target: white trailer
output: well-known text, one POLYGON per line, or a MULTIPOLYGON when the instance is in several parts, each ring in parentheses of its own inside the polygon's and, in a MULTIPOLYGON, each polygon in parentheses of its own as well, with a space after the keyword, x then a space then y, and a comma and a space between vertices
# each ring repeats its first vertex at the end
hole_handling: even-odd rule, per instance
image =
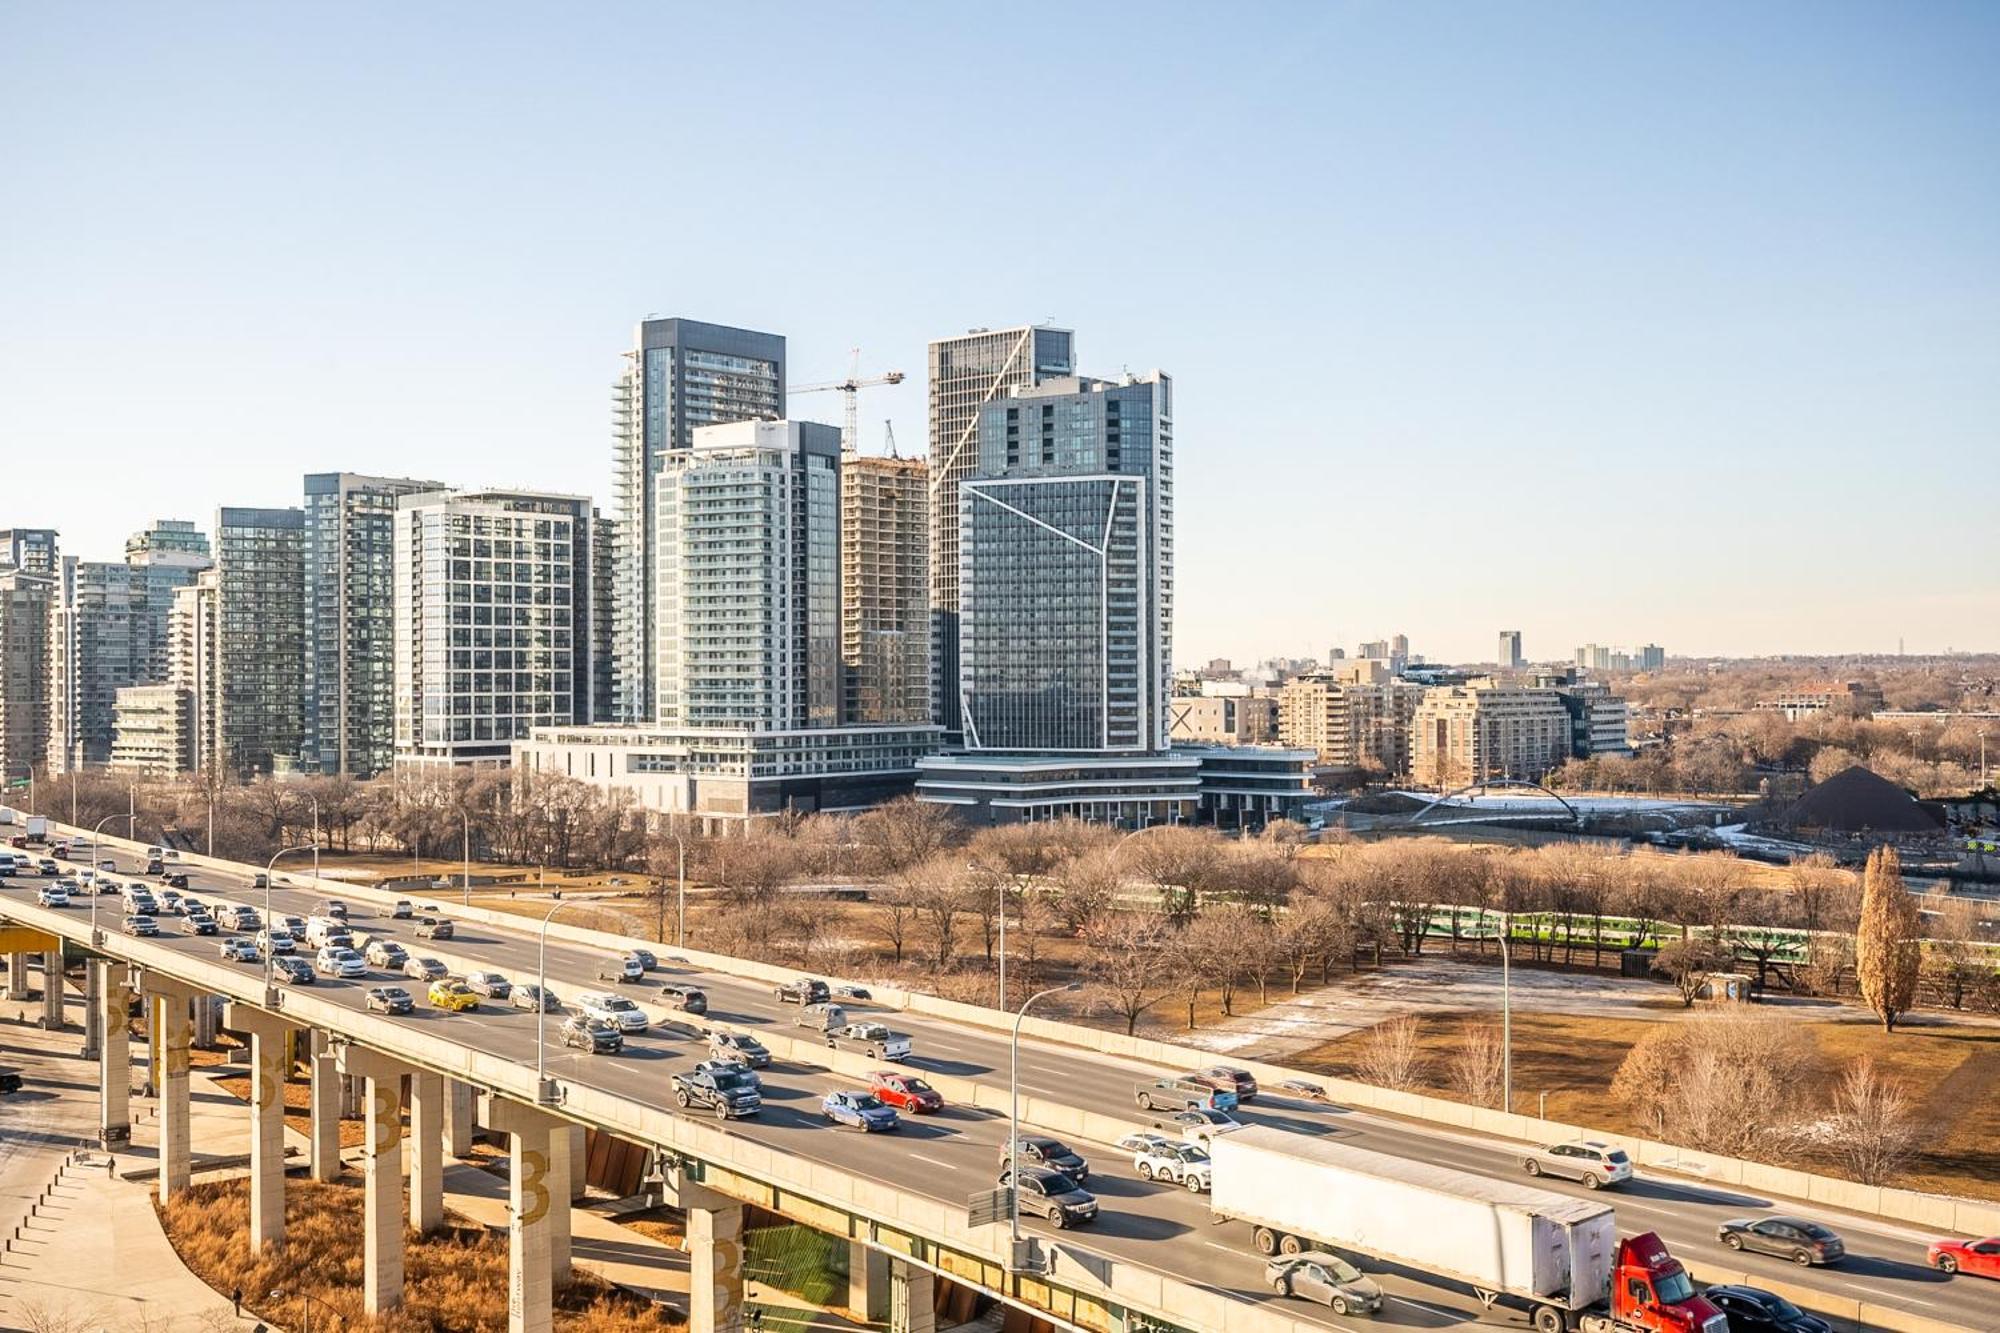
POLYGON ((1576 1312, 1608 1301, 1618 1250, 1615 1214, 1603 1204, 1265 1127, 1250 1127, 1213 1139, 1211 1212, 1215 1220, 1241 1220, 1253 1226, 1252 1241, 1259 1253, 1296 1253, 1314 1247, 1360 1253, 1467 1284, 1489 1302, 1500 1294, 1576 1312))

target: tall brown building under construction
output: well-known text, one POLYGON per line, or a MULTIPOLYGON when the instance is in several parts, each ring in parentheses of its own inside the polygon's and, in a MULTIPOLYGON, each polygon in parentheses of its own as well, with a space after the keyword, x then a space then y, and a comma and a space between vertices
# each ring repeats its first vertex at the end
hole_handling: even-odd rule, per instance
POLYGON ((842 459, 841 473, 842 686, 844 718, 850 724, 921 723, 930 721, 931 633, 928 578, 929 516, 929 469, 923 460, 849 455, 842 459))

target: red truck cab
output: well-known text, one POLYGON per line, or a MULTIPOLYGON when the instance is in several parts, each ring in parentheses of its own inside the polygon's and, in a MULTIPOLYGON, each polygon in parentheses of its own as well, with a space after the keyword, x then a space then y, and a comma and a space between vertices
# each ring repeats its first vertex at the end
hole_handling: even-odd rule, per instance
POLYGON ((1641 1329, 1654 1333, 1727 1333, 1729 1325, 1723 1311, 1698 1293, 1684 1267, 1673 1257, 1656 1233, 1647 1232, 1624 1238, 1619 1244, 1611 1298, 1613 1320, 1620 1328, 1641 1329))

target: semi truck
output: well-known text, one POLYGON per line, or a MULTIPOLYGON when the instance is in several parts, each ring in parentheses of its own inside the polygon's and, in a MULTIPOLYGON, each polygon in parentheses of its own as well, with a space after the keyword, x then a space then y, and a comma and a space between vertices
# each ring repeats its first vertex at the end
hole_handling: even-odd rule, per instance
POLYGON ((1496 1302, 1527 1309, 1539 1333, 1729 1333, 1725 1315, 1696 1292, 1688 1273, 1653 1232, 1619 1238, 1614 1213, 1603 1203, 1254 1125, 1212 1140, 1212 1221, 1248 1223, 1254 1248, 1264 1255, 1330 1250, 1361 1254, 1467 1286, 1489 1307, 1496 1302))

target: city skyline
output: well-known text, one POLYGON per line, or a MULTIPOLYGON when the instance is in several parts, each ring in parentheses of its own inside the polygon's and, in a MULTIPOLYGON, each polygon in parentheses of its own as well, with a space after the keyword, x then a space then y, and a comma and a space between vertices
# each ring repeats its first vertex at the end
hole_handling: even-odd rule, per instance
MULTIPOLYGON (((58 528, 68 554, 111 562, 125 534, 159 515, 200 517, 219 505, 295 506, 305 472, 350 471, 583 494, 613 514, 603 390, 637 319, 681 315, 785 335, 796 382, 893 368, 908 380, 862 393, 862 443, 879 454, 885 418, 910 457, 924 441, 927 343, 1046 319, 1078 331, 1081 374, 1173 368, 1185 391, 1176 660, 1303 654, 1399 625, 1429 657, 1484 660, 1497 624, 1521 629, 1530 659, 1554 660, 1576 643, 1660 641, 1688 654, 1988 649, 2000 612, 1990 540, 1976 523, 1905 523, 1860 566, 1826 578, 1830 534, 1929 509, 1955 466, 1994 444, 2000 244, 1972 220, 1993 215, 1994 14, 1961 7, 1906 25, 1887 7, 1852 7, 1833 21, 1783 4, 1752 13, 1701 5, 1641 16, 1291 8, 1226 16, 1170 7, 1156 31, 1085 15, 1073 46, 1035 43, 1033 21, 985 30, 970 19, 864 35, 806 15, 767 42, 772 88, 721 181, 781 181, 816 198, 812 211, 674 208, 678 243, 666 248, 560 205, 626 173, 641 130, 614 114, 670 19, 504 17, 447 76, 432 57, 467 34, 439 14, 351 17, 338 26, 282 12, 249 24, 132 10, 117 42, 62 11, 17 12, 2 22, 0 104, 35 131, 16 152, 17 244, 0 257, 0 438, 146 483, 142 505, 31 468, 10 478, 0 523, 58 528), (1127 150, 1043 164, 1059 189, 1088 184, 1055 228, 1023 226, 1007 207, 957 211, 949 257, 930 244, 938 188, 976 197, 993 167, 959 153, 955 106, 1004 79, 1032 49, 1044 95, 1127 150), (1523 546, 1499 590, 1462 576, 1493 559, 1497 504, 1566 539, 1523 546), (1099 68, 1088 52, 1110 34, 1144 47, 1146 75, 1099 68), (140 345, 107 388, 103 334, 140 345), (1547 499, 1588 476, 1595 503, 1551 511, 1547 499), (1780 600, 1720 593, 1754 577, 1788 589, 1780 600), (362 64, 375 72, 365 100, 344 79, 362 64), (546 87, 531 111, 509 90, 546 87)), ((718 102, 728 71, 718 66, 663 92, 663 121, 718 102)), ((677 38, 725 46, 747 35, 737 19, 695 11, 670 16, 677 38)), ((672 188, 640 179, 624 212, 671 205, 672 188)), ((836 395, 793 400, 793 419, 837 419, 836 395)))

